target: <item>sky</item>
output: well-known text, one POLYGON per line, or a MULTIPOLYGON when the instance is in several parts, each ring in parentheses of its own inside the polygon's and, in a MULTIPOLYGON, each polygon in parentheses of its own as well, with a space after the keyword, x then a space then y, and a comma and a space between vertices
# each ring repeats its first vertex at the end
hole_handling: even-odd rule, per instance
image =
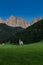
POLYGON ((20 17, 24 19, 25 21, 29 22, 35 18, 36 16, 36 18, 43 17, 43 0, 0 0, 0 17, 4 20, 5 20, 11 16, 12 16, 12 15, 16 17, 20 17))

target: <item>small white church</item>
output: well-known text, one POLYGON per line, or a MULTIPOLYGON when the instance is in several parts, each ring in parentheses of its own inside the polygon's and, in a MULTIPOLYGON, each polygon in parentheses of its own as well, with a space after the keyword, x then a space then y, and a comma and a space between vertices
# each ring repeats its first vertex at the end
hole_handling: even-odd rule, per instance
POLYGON ((23 40, 22 42, 20 38, 19 40, 19 45, 23 45, 23 40))

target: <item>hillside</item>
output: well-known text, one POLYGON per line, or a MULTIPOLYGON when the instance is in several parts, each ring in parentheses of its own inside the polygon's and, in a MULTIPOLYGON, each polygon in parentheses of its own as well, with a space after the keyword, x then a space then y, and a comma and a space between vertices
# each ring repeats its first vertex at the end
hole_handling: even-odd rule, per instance
POLYGON ((43 19, 39 21, 27 28, 21 32, 16 34, 16 35, 11 37, 11 42, 19 43, 18 42, 19 39, 23 40, 24 43, 30 43, 37 42, 43 39, 43 19))
POLYGON ((15 35, 15 33, 19 32, 25 29, 21 28, 22 27, 11 27, 3 23, 0 23, 0 43, 5 42, 6 42, 10 39, 8 38, 11 37, 13 35, 15 35))

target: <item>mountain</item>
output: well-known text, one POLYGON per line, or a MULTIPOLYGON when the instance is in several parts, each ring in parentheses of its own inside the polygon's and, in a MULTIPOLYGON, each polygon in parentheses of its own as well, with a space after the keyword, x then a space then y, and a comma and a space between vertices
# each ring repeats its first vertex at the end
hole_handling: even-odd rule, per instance
POLYGON ((41 17, 37 19, 37 17, 36 19, 35 17, 31 23, 32 26, 34 23, 40 22, 38 21, 43 20, 43 18, 41 17))
POLYGON ((34 18, 34 20, 30 23, 25 22, 22 18, 19 17, 19 18, 12 16, 11 16, 7 19, 5 20, 7 21, 3 21, 0 17, 0 23, 4 23, 9 26, 14 27, 21 27, 25 29, 30 26, 39 21, 43 19, 42 17, 38 18, 40 19, 34 18))
POLYGON ((30 24, 25 22, 22 18, 17 18, 13 16, 10 16, 4 23, 8 25, 8 26, 17 27, 28 28, 26 27, 30 26, 30 24))
POLYGON ((16 34, 14 35, 16 36, 12 36, 10 40, 11 40, 11 42, 19 43, 18 42, 19 38, 20 39, 25 43, 27 44, 40 41, 41 40, 43 40, 43 19, 39 20, 37 22, 25 29, 23 31, 16 34))
POLYGON ((17 18, 13 16, 9 17, 6 21, 3 21, 0 17, 0 43, 10 41, 12 43, 18 43, 19 39, 23 40, 24 43, 29 43, 36 42, 43 39, 43 18, 36 19, 36 17, 31 23, 30 25, 30 23, 26 23, 22 18, 17 18))
POLYGON ((3 23, 3 21, 0 17, 0 23, 3 23))

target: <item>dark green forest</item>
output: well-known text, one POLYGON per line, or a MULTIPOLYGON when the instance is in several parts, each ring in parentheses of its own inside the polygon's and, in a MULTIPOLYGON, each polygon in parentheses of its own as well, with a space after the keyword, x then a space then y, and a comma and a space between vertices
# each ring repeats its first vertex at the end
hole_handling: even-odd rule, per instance
POLYGON ((5 43, 10 41, 10 37, 14 36, 15 34, 15 33, 25 30, 23 28, 19 27, 11 27, 5 24, 1 23, 0 24, 0 44, 4 42, 5 43))
POLYGON ((19 38, 20 39, 26 44, 28 44, 36 42, 43 40, 43 20, 41 20, 36 23, 25 29, 21 32, 16 33, 15 36, 13 36, 10 38, 11 42, 18 43, 19 38))
POLYGON ((8 26, 5 24, 0 24, 0 42, 3 43, 4 42, 5 43, 10 41, 11 45, 13 43, 14 44, 18 44, 19 43, 19 39, 20 39, 25 43, 23 44, 28 44, 36 42, 43 40, 43 20, 41 20, 36 23, 32 25, 25 29, 24 29, 20 27, 14 27, 16 28, 8 26))

